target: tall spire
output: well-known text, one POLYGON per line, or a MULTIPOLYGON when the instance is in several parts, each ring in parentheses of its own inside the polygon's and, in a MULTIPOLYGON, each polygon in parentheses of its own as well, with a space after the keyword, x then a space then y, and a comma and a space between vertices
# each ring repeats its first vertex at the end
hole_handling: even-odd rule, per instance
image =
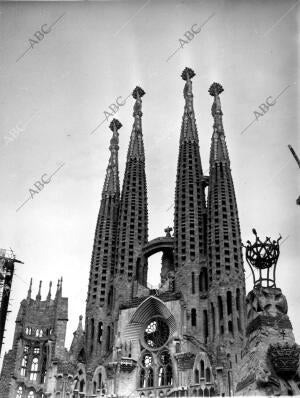
POLYGON ((212 107, 211 112, 214 119, 213 130, 212 144, 211 149, 210 162, 219 161, 225 161, 230 163, 229 158, 227 147, 226 145, 224 131, 222 117, 223 115, 221 107, 221 103, 219 95, 224 91, 223 87, 218 83, 213 83, 210 87, 209 91, 210 95, 214 97, 214 101, 212 107))
POLYGON ((118 159, 119 141, 119 135, 118 130, 123 126, 117 119, 113 119, 109 126, 113 133, 113 135, 110 141, 110 145, 109 149, 111 153, 109 161, 107 168, 105 181, 102 193, 102 197, 104 195, 108 196, 112 194, 119 193, 120 189, 119 184, 118 159))
POLYGON ((134 105, 134 109, 133 113, 134 121, 127 158, 128 159, 132 159, 136 158, 137 159, 144 160, 144 149, 142 135, 142 101, 141 99, 145 94, 144 90, 138 86, 133 90, 132 96, 136 101, 134 105))
POLYGON ((90 269, 90 273, 88 293, 86 309, 86 347, 88 364, 97 359, 101 353, 105 352, 106 346, 102 344, 97 338, 97 334, 101 329, 111 321, 108 315, 109 308, 108 299, 112 294, 112 282, 115 265, 116 255, 117 227, 119 208, 119 198, 120 194, 118 165, 119 135, 118 130, 123 126, 117 119, 113 119, 109 126, 113 134, 109 145, 110 154, 102 193, 100 206, 94 238, 93 250, 90 269))
POLYGON ((185 103, 184 112, 182 120, 181 134, 180 141, 181 145, 184 141, 195 140, 198 144, 198 136, 195 117, 193 102, 192 81, 191 79, 196 75, 193 70, 187 67, 186 67, 181 75, 182 79, 186 81, 183 92, 185 103))
POLYGON ((238 212, 228 153, 226 144, 222 119, 223 115, 219 95, 223 91, 223 87, 217 83, 213 83, 208 91, 214 98, 212 109, 212 115, 214 120, 210 156, 210 171, 207 206, 208 210, 208 270, 211 305, 215 309, 218 326, 216 328, 216 338, 221 339, 236 336, 244 331, 243 318, 243 307, 240 303, 244 302, 245 287, 241 240, 238 212))
POLYGON ((38 293, 36 297, 36 300, 40 301, 41 299, 41 291, 42 281, 40 281, 39 284, 39 288, 38 293))
POLYGON ((184 111, 182 120, 176 182, 175 201, 174 233, 175 245, 175 267, 180 267, 187 261, 195 261, 198 265, 200 256, 204 256, 206 251, 206 216, 205 193, 206 180, 203 175, 200 155, 196 122, 193 104, 192 79, 195 75, 194 71, 189 68, 185 68, 181 76, 186 82, 183 92, 185 101, 184 111))
POLYGON ((33 281, 31 277, 30 282, 30 283, 28 291, 27 298, 28 300, 31 299, 32 289, 32 281, 33 281))
POLYGON ((128 151, 121 198, 118 238, 118 275, 127 283, 119 289, 125 289, 123 297, 128 299, 131 294, 131 285, 128 285, 128 281, 133 281, 136 275, 136 252, 148 239, 148 224, 147 193, 145 167, 145 156, 142 129, 142 98, 145 93, 142 88, 136 87, 133 91, 133 97, 135 101, 133 114, 134 120, 128 151))

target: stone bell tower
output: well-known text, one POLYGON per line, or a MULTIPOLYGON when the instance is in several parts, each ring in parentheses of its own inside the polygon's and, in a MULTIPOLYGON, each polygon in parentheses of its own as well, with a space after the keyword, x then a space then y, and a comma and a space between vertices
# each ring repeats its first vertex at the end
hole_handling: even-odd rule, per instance
POLYGON ((246 299, 247 326, 245 343, 242 355, 242 360, 239 375, 239 381, 236 388, 236 395, 276 395, 300 395, 299 349, 295 342, 292 325, 287 314, 288 310, 287 301, 280 288, 276 287, 276 266, 280 251, 279 244, 281 237, 276 241, 267 237, 263 243, 258 236, 255 229, 253 229, 256 239, 254 243, 247 241, 246 252, 246 258, 252 273, 254 285, 253 290, 249 292, 246 299))

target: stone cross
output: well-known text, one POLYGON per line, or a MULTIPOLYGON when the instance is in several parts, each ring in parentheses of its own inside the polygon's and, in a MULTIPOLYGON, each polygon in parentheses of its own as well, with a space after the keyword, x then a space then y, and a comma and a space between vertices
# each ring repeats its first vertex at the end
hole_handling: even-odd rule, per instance
POLYGON ((284 329, 282 329, 281 328, 280 333, 282 336, 283 340, 284 340, 286 333, 284 329))
POLYGON ((171 233, 170 232, 174 229, 172 228, 168 226, 168 227, 164 229, 165 234, 166 232, 166 237, 171 237, 171 233))

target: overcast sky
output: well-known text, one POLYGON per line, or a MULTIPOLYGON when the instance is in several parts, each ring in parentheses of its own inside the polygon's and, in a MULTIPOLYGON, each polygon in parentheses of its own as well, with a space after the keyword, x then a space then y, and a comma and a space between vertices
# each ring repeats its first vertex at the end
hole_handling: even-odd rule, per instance
MULTIPOLYGON (((212 98, 207 91, 213 81, 221 83, 225 90, 221 96, 226 137, 230 154, 243 240, 254 239, 251 231, 254 226, 263 239, 267 235, 275 239, 281 234, 284 240, 278 265, 277 282, 287 297, 296 339, 300 342, 299 289, 299 208, 295 202, 299 194, 299 169, 287 148, 290 143, 300 155, 298 128, 298 35, 299 1, 159 1, 150 0, 125 2, 1 2, 0 7, 1 57, 0 82, 0 171, 1 175, 0 206, 0 247, 13 249, 24 264, 17 264, 11 297, 11 305, 3 353, 11 347, 15 321, 20 301, 26 297, 30 276, 34 278, 33 295, 37 293, 39 280, 43 280, 42 297, 47 295, 49 281, 63 277, 63 295, 69 297, 69 319, 66 344, 68 348, 80 314, 84 314, 93 238, 109 153, 108 148, 111 135, 104 113, 118 98, 120 104, 138 84, 147 92, 143 99, 143 128, 146 156, 149 211, 149 239, 164 235, 163 228, 173 224, 173 204, 180 127, 184 103, 182 92, 184 83, 180 76, 185 66, 191 67, 196 73, 193 83, 194 99, 203 168, 207 173, 212 124, 211 109, 212 98), (51 180, 38 194, 28 191, 43 177, 46 182, 53 173, 51 180), (273 105, 263 111, 258 107, 267 101, 273 105), (193 27, 197 34, 184 36, 193 27), (33 35, 42 29, 47 33, 33 35)), ((132 123, 133 100, 130 96, 114 115, 123 125, 120 134, 120 177, 123 178, 125 160, 132 123)), ((159 255, 150 260, 155 282, 160 271, 159 255)), ((247 292, 253 287, 249 269, 246 263, 247 292)))

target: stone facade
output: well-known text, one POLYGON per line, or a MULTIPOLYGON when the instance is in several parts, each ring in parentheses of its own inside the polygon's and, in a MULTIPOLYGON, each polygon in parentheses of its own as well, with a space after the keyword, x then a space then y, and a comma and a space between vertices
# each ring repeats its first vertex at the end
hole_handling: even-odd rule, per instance
POLYGON ((180 137, 175 196, 174 235, 169 227, 165 229, 166 235, 148 241, 148 223, 147 190, 142 124, 142 98, 145 93, 139 86, 134 89, 133 126, 129 144, 122 191, 120 192, 118 165, 118 130, 123 126, 115 119, 109 124, 113 134, 110 144, 110 154, 97 222, 92 256, 84 328, 81 316, 69 351, 64 348, 64 343, 67 315, 67 299, 61 297, 61 282, 54 300, 41 301, 39 293, 35 301, 28 297, 22 304, 17 320, 13 349, 5 356, 0 385, 0 398, 75 397, 142 397, 221 396, 256 394, 290 394, 298 391, 298 349, 294 341, 285 298, 277 287, 264 288, 256 285, 246 298, 243 259, 238 212, 223 124, 220 97, 223 87, 215 82, 208 91, 212 97, 213 134, 211 144, 209 176, 203 175, 193 101, 192 78, 196 75, 189 67, 182 72, 184 84, 184 108, 180 137), (148 258, 158 252, 162 254, 161 280, 158 289, 153 289, 147 284, 148 272, 148 258), (36 378, 32 381, 32 354, 22 369, 22 358, 38 346, 40 350, 39 364, 44 362, 46 367, 38 367, 36 378), (48 330, 45 335, 28 338, 27 328, 48 330), (30 375, 23 375, 25 366, 30 375))
POLYGON ((247 329, 245 345, 242 354, 242 358, 241 369, 239 375, 240 380, 237 386, 236 395, 300 395, 300 381, 298 369, 299 355, 299 348, 295 343, 292 327, 291 323, 287 314, 287 302, 285 297, 279 288, 258 287, 253 289, 248 295, 246 299, 247 311, 247 329))

